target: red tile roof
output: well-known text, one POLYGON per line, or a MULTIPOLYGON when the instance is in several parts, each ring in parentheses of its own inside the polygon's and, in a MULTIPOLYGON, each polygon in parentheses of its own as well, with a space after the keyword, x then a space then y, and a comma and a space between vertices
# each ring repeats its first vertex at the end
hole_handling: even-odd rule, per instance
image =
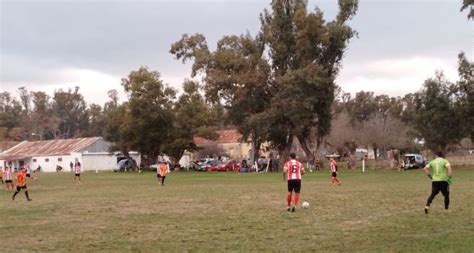
POLYGON ((193 137, 193 140, 196 145, 211 144, 215 144, 215 143, 219 144, 238 143, 239 143, 241 138, 242 138, 242 134, 237 131, 238 130, 232 129, 230 130, 219 130, 215 132, 219 135, 219 136, 217 140, 210 140, 202 137, 196 136, 193 137))
POLYGON ((59 140, 33 141, 24 141, 0 154, 0 159, 10 160, 21 159, 26 157, 39 156, 45 156, 64 155, 69 154, 73 152, 78 152, 82 150, 103 138, 99 137, 93 137, 91 138, 61 139, 59 140))

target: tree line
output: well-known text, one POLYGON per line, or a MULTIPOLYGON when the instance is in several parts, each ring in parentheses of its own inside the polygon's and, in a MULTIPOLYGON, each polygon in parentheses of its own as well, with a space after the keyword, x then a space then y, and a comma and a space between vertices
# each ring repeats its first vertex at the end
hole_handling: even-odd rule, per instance
POLYGON ((334 118, 332 124, 332 131, 327 140, 329 145, 338 150, 354 151, 356 145, 373 147, 375 152, 379 151, 383 152, 392 149, 398 149, 404 151, 418 151, 423 148, 434 150, 441 150, 446 151, 450 145, 454 146, 462 144, 466 146, 472 146, 474 123, 474 63, 469 61, 463 52, 458 57, 458 71, 459 79, 456 83, 446 79, 442 72, 438 72, 424 82, 421 90, 398 97, 392 97, 385 95, 376 95, 372 92, 363 91, 356 93, 354 97, 349 94, 341 92, 340 96, 334 101, 334 118))
POLYGON ((192 63, 191 79, 183 81, 181 94, 163 82, 159 72, 142 67, 123 78, 121 84, 129 100, 119 103, 116 89, 108 92, 110 100, 103 105, 86 104, 79 88, 55 91, 52 97, 41 91, 28 91, 24 88, 18 89, 19 101, 7 92, 0 93, 0 138, 12 140, 70 138, 75 137, 102 136, 115 144, 114 149, 123 151, 136 150, 153 158, 164 152, 177 160, 187 150, 191 151, 199 149, 192 140, 196 134, 211 139, 216 138, 215 130, 227 127, 237 128, 243 135, 243 140, 251 140, 256 158, 262 143, 267 143, 280 154, 281 159, 286 159, 295 141, 299 143, 309 160, 314 159, 321 147, 329 145, 337 149, 345 149, 358 145, 371 145, 377 149, 410 148, 414 139, 424 140, 429 148, 446 149, 449 144, 458 143, 464 137, 473 138, 474 96, 473 65, 462 52, 458 57, 459 82, 450 82, 440 73, 427 79, 419 92, 399 97, 392 97, 361 91, 353 97, 339 89, 335 81, 342 65, 342 61, 349 42, 358 33, 347 23, 357 14, 358 0, 338 0, 339 11, 334 20, 327 21, 319 8, 309 12, 306 0, 275 0, 260 15, 261 30, 254 36, 247 34, 223 36, 211 51, 204 34, 185 34, 170 47, 170 52, 178 60, 192 63))

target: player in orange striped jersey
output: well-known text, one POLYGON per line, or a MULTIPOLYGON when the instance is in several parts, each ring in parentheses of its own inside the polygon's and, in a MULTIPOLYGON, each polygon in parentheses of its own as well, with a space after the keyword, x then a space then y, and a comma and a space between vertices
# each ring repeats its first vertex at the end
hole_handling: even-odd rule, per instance
POLYGON ((27 199, 27 201, 31 201, 31 199, 29 197, 26 182, 26 172, 24 167, 21 167, 20 170, 16 176, 16 190, 12 197, 12 200, 15 200, 16 195, 23 189, 25 190, 25 195, 27 199))
POLYGON ((162 186, 164 186, 164 183, 166 176, 170 169, 168 163, 164 162, 165 161, 161 161, 158 163, 157 172, 157 177, 162 186))
POLYGON ((304 173, 304 168, 301 162, 297 161, 295 153, 290 153, 290 160, 285 163, 283 169, 283 179, 288 181, 287 205, 287 211, 295 212, 295 210, 299 200, 301 187, 301 180, 304 173), (293 207, 291 207, 292 197, 292 192, 296 193, 293 199, 293 207))

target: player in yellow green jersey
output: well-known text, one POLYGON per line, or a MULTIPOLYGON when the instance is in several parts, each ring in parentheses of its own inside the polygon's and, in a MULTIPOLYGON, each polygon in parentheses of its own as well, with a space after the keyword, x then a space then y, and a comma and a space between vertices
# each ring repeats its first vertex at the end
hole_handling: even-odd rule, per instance
POLYGON ((436 154, 437 157, 425 166, 424 171, 432 181, 432 190, 431 194, 428 199, 424 210, 426 214, 428 214, 430 205, 437 194, 441 191, 444 197, 445 210, 448 210, 450 201, 449 196, 449 183, 451 180, 452 169, 449 161, 443 158, 443 154, 440 150, 436 154))

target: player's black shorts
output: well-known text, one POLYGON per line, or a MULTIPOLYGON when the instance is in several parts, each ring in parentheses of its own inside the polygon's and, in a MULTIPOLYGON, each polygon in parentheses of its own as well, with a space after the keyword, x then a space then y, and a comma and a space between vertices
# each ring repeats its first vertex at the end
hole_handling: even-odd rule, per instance
POLYGON ((332 177, 337 177, 337 172, 332 172, 332 177))
POLYGON ((29 177, 30 179, 31 175, 29 173, 25 175, 27 176, 25 177, 29 177))
POLYGON ((80 173, 75 173, 76 178, 77 177, 80 177, 80 173))
POLYGON ((18 186, 16 187, 16 191, 20 191, 21 189, 25 189, 26 191, 27 187, 26 185, 24 186, 18 186))
POLYGON ((158 172, 156 176, 158 177, 156 178, 161 178, 161 176, 158 172))
POLYGON ((437 194, 441 191, 444 195, 449 194, 449 186, 448 182, 444 181, 433 181, 432 184, 432 192, 436 194, 437 194))
POLYGON ((291 179, 293 180, 288 180, 288 192, 290 192, 294 191, 296 193, 300 193, 301 185, 301 180, 295 179, 291 179))
POLYGON ((12 183, 12 180, 5 180, 5 183, 12 183))

